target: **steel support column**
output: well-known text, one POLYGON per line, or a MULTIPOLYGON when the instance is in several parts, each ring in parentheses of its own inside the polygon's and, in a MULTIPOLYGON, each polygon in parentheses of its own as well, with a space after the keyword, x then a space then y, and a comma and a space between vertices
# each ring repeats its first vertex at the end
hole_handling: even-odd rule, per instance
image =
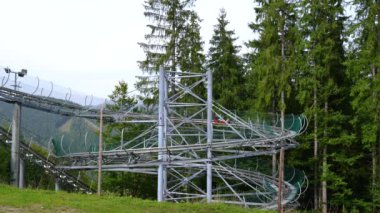
MULTIPOLYGON (((163 147, 167 147, 167 126, 168 122, 165 120, 168 118, 169 108, 166 103, 168 99, 168 82, 165 77, 165 74, 164 77, 163 85, 164 93, 164 125, 163 129, 164 127, 163 133, 164 131, 163 140, 163 147)), ((164 200, 166 200, 167 194, 167 174, 168 176, 167 170, 167 166, 165 163, 163 166, 163 196, 164 200)), ((166 152, 163 156, 163 161, 166 162, 168 161, 168 155, 166 152)))
POLYGON ((212 74, 210 70, 208 70, 207 73, 207 146, 208 144, 207 152, 207 156, 208 160, 206 165, 207 175, 207 189, 206 193, 207 201, 209 204, 212 200, 212 152, 211 147, 213 136, 212 115, 212 74))
MULTIPOLYGON (((165 144, 165 140, 164 136, 165 132, 164 124, 166 119, 165 116, 166 115, 165 110, 165 74, 163 68, 164 67, 161 67, 159 73, 159 96, 158 129, 158 146, 159 148, 163 148, 165 144)), ((157 194, 157 200, 160 202, 164 201, 165 185, 165 177, 164 177, 166 173, 164 166, 164 154, 161 150, 158 154, 159 165, 158 168, 158 173, 157 194)))
POLYGON ((55 181, 55 190, 56 192, 60 191, 60 185, 59 178, 56 178, 55 181))
POLYGON ((11 156, 11 184, 17 187, 19 187, 19 181, 20 157, 19 153, 20 149, 19 139, 20 129, 21 107, 20 103, 15 103, 14 106, 13 116, 12 123, 12 135, 11 156))
POLYGON ((24 188, 25 186, 25 163, 23 159, 21 158, 19 158, 19 188, 24 188))

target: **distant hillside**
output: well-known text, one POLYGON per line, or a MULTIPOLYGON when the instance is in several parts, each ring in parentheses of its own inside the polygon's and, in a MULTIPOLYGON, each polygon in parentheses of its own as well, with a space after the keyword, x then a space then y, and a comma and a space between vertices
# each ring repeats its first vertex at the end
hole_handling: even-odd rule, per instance
MULTIPOLYGON (((94 121, 87 119, 65 116, 60 115, 37 110, 25 107, 22 107, 21 114, 21 137, 26 143, 31 142, 39 144, 48 149, 48 141, 51 139, 55 146, 50 145, 52 151, 59 155, 70 152, 77 152, 90 151, 98 142, 98 129, 94 128, 99 125, 94 121), (61 139, 63 146, 63 151, 61 147, 61 139), (83 145, 86 137, 86 145, 83 145)), ((12 118, 13 110, 13 105, 4 102, 0 102, 0 125, 9 129, 12 118)))

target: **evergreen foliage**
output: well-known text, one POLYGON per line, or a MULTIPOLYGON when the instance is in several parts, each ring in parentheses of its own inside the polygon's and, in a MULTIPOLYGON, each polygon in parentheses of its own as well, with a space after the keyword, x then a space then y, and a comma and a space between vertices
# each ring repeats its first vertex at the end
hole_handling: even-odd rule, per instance
MULTIPOLYGON (((200 20, 196 12, 192 10, 193 5, 195 0, 146 0, 144 5, 145 10, 144 15, 152 22, 146 26, 150 29, 150 33, 145 35, 145 42, 138 43, 145 53, 145 59, 138 62, 139 66, 144 73, 151 74, 157 73, 161 66, 167 70, 174 71, 181 70, 186 71, 201 72, 205 58, 204 60, 201 37, 199 32, 200 28, 199 24, 200 20)), ((148 77, 139 77, 136 86, 146 99, 146 104, 153 104, 156 100, 157 92, 155 89, 157 86, 157 81, 153 80, 148 77)), ((172 92, 175 92, 174 85, 170 85, 172 92)))
POLYGON ((244 88, 240 86, 244 84, 243 78, 244 72, 243 72, 241 59, 238 55, 240 47, 233 44, 238 39, 234 37, 235 31, 226 29, 229 22, 226 17, 227 15, 224 9, 221 9, 219 16, 217 19, 218 23, 214 28, 214 33, 210 42, 211 46, 208 53, 208 68, 213 72, 213 89, 214 99, 218 101, 222 105, 228 109, 235 110, 241 109, 244 98, 244 88))
MULTIPOLYGON (((106 191, 119 194, 121 196, 132 196, 142 198, 155 198, 156 194, 156 180, 155 176, 128 172, 104 172, 103 182, 103 186, 106 191)), ((119 146, 121 141, 127 141, 135 137, 148 126, 144 124, 137 125, 125 123, 113 123, 107 125, 104 132, 105 144, 112 147, 119 146)), ((121 111, 119 110, 138 112, 139 109, 132 108, 136 103, 135 98, 129 95, 128 86, 126 82, 120 81, 118 85, 117 84, 109 97, 113 103, 107 106, 107 109, 114 111, 121 111)))
POLYGON ((345 57, 344 46, 344 24, 345 18, 341 0, 323 2, 309 1, 301 1, 300 5, 301 15, 299 23, 302 30, 302 39, 303 59, 301 67, 297 74, 297 98, 309 119, 311 125, 304 138, 312 138, 313 145, 308 147, 309 156, 315 156, 308 166, 314 168, 309 176, 313 179, 314 203, 314 208, 327 212, 328 205, 349 206, 352 193, 352 185, 348 184, 349 178, 346 174, 351 172, 349 168, 353 165, 360 156, 354 152, 350 153, 343 151, 354 146, 354 142, 349 123, 348 113, 350 113, 349 100, 347 94, 349 90, 344 64, 345 57))
POLYGON ((354 3, 356 14, 351 24, 351 32, 352 40, 349 45, 348 54, 349 58, 346 62, 351 80, 353 82, 351 90, 352 104, 354 111, 352 118, 352 123, 355 127, 356 139, 362 148, 363 152, 371 152, 371 159, 366 156, 367 162, 371 160, 371 170, 365 171, 367 183, 367 191, 362 190, 363 197, 371 201, 365 205, 371 207, 374 212, 379 210, 380 201, 379 197, 380 193, 379 153, 380 135, 380 79, 379 75, 380 61, 380 28, 379 24, 380 8, 380 1, 375 1, 355 0, 354 3))
POLYGON ((187 25, 181 38, 178 45, 179 51, 178 59, 179 69, 185 72, 202 73, 204 72, 203 66, 205 62, 205 57, 203 53, 203 43, 200 33, 200 25, 199 25, 201 21, 197 14, 192 10, 189 15, 189 19, 187 25))
POLYGON ((127 83, 124 81, 120 81, 118 85, 116 85, 114 90, 113 90, 111 95, 109 95, 110 100, 113 102, 113 103, 107 106, 110 109, 114 111, 124 110, 128 110, 130 108, 135 104, 136 104, 136 100, 132 97, 129 96, 128 87, 127 83))
POLYGON ((249 104, 259 111, 266 111, 277 112, 282 109, 285 110, 285 106, 280 106, 280 100, 281 92, 284 91, 288 99, 292 90, 291 82, 293 73, 297 67, 297 48, 295 47, 297 40, 297 28, 295 24, 296 19, 295 12, 295 4, 282 1, 262 1, 257 1, 259 6, 255 8, 256 16, 256 20, 248 25, 253 32, 258 34, 258 38, 248 42, 248 45, 252 50, 250 57, 250 67, 248 75, 247 88, 251 100, 249 104), (282 43, 281 39, 284 39, 284 55, 282 55, 282 43))
MULTIPOLYGON (((0 182, 3 183, 9 183, 10 181, 10 148, 5 145, 6 144, 0 143, 0 182)), ((1 139, 5 141, 5 140, 2 136, 1 139)))

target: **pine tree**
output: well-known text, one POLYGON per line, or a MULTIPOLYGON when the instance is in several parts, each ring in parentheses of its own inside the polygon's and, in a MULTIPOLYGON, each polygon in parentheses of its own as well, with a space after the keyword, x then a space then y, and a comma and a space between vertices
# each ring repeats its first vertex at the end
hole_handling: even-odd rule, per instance
POLYGON ((242 100, 244 100, 243 86, 243 71, 240 57, 238 55, 240 47, 233 44, 238 39, 234 37, 235 31, 227 29, 228 21, 226 18, 227 15, 224 9, 221 9, 219 16, 217 19, 218 23, 214 28, 214 33, 210 41, 210 46, 208 54, 208 68, 213 72, 213 89, 214 97, 220 104, 229 109, 241 109, 242 105, 242 100))
POLYGON ((380 61, 380 28, 379 24, 380 14, 380 1, 376 1, 354 0, 356 16, 351 28, 351 34, 353 38, 350 47, 349 59, 347 63, 350 72, 350 76, 354 84, 351 91, 351 95, 353 98, 352 105, 355 111, 353 122, 357 130, 357 140, 361 142, 364 147, 363 152, 371 152, 372 170, 369 176, 371 180, 370 190, 367 194, 371 194, 371 204, 373 213, 379 211, 380 198, 379 200, 380 191, 378 186, 380 183, 379 161, 380 129, 380 79, 379 75, 380 61))

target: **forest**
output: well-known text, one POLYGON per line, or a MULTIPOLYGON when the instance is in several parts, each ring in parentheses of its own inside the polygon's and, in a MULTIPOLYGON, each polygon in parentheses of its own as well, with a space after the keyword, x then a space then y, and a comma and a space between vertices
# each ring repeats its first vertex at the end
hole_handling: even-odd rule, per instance
MULTIPOLYGON (((223 106, 239 115, 248 112, 266 112, 284 114, 306 115, 309 122, 308 128, 304 134, 295 139, 301 144, 296 148, 285 153, 285 165, 293 167, 304 171, 311 183, 299 201, 301 209, 319 212, 380 212, 380 206, 380 18, 380 0, 328 0, 324 1, 302 0, 254 0, 252 6, 252 21, 246 24, 252 31, 251 40, 245 41, 247 52, 241 53, 243 47, 236 45, 237 36, 228 20, 228 15, 225 10, 221 9, 210 41, 203 41, 200 32, 201 19, 194 8, 196 0, 145 0, 143 5, 149 31, 139 44, 146 56, 137 62, 145 77, 139 77, 135 86, 148 104, 154 104, 158 94, 152 94, 157 82, 150 81, 149 75, 156 75, 159 67, 164 66, 166 70, 199 73, 211 70, 213 74, 213 98, 223 106), (205 42, 209 43, 210 49, 204 49, 205 42)), ((145 175, 125 173, 110 173, 105 173, 104 182, 105 190, 123 195, 129 195, 145 198, 155 198, 155 179, 145 175)), ((121 81, 109 98, 121 106, 131 104, 135 97, 127 97, 128 85, 121 81)), ((9 154, 0 148, 0 181, 9 182, 7 165, 9 154)), ((34 174, 26 177, 32 179, 45 178, 43 183, 47 188, 54 184, 36 170, 34 174)))
MULTIPOLYGON (((307 132, 297 139, 301 144, 298 148, 286 153, 285 164, 304 170, 310 181, 310 185, 306 193, 301 199, 301 207, 326 212, 330 209, 342 211, 378 212, 380 208, 380 84, 379 70, 380 62, 380 0, 353 0, 349 1, 337 0, 320 1, 304 0, 283 0, 277 1, 255 0, 252 8, 253 20, 246 25, 252 30, 252 39, 245 42, 248 53, 240 54, 242 47, 235 44, 238 37, 229 23, 227 13, 221 8, 214 30, 209 49, 203 50, 204 42, 200 33, 201 18, 194 9, 195 0, 147 0, 144 5, 145 15, 152 23, 146 26, 151 30, 145 37, 145 41, 139 44, 147 57, 138 62, 142 71, 148 74, 155 74, 159 66, 165 65, 167 70, 178 70, 194 72, 204 72, 209 69, 213 74, 213 98, 228 109, 241 113, 252 111, 307 115, 309 122, 307 132)), ((142 94, 149 93, 148 81, 141 77, 136 85, 142 94)))

